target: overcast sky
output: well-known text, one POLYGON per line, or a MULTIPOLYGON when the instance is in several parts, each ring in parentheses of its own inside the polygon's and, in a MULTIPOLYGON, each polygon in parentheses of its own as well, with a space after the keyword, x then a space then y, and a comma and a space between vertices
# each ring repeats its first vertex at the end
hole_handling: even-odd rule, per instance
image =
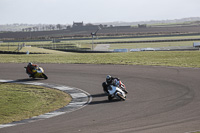
POLYGON ((72 24, 73 21, 78 22, 90 23, 103 22, 111 22, 118 21, 131 22, 140 21, 159 20, 176 19, 188 17, 200 17, 200 0, 0 0, 0 24, 24 23, 33 24, 72 24))

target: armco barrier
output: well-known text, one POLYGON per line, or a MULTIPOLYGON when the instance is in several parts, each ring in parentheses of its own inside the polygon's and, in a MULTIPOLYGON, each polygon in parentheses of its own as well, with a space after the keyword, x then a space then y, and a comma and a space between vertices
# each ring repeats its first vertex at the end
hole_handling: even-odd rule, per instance
POLYGON ((66 49, 57 49, 55 50, 66 52, 70 52, 83 53, 113 53, 113 51, 98 51, 84 50, 80 50, 66 49))
POLYGON ((128 49, 114 49, 113 52, 128 52, 128 49))
MULTIPOLYGON (((27 52, 20 52, 6 51, 0 51, 0 54, 27 54, 27 52)), ((29 54, 49 54, 47 53, 33 53, 29 52, 29 54)))

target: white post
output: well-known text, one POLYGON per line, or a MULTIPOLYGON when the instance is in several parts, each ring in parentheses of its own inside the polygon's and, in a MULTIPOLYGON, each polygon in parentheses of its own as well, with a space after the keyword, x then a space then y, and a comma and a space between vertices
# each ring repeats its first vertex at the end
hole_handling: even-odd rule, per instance
POLYGON ((20 50, 20 45, 18 43, 18 53, 20 50))

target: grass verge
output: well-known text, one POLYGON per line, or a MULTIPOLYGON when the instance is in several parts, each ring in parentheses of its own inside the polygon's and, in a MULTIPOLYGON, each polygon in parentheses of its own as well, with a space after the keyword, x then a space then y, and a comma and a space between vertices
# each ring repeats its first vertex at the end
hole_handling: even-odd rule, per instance
POLYGON ((11 83, 0 83, 0 124, 9 123, 14 121, 18 121, 49 112, 60 108, 65 106, 71 101, 71 97, 67 94, 61 91, 40 86, 28 85, 17 84, 11 83))
POLYGON ((147 52, 139 52, 117 53, 63 53, 65 52, 59 53, 50 54, 24 55, 12 55, 0 54, 0 63, 25 63, 29 62, 40 63, 53 63, 80 64, 112 64, 133 65, 149 65, 164 66, 168 66, 189 67, 196 67, 200 68, 200 51, 159 51, 152 52, 154 51, 151 51, 147 52))
POLYGON ((126 48, 130 49, 139 48, 160 48, 173 47, 184 46, 193 47, 193 45, 194 41, 185 41, 181 42, 181 41, 179 42, 167 42, 151 43, 133 43, 127 44, 129 43, 123 44, 111 44, 109 49, 121 49, 126 48))

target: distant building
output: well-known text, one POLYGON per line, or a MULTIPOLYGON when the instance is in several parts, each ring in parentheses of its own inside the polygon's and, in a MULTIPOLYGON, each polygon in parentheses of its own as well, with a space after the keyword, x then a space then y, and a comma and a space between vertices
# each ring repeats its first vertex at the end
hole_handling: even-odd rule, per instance
POLYGON ((73 22, 73 26, 71 27, 83 27, 83 22, 73 22))
POLYGON ((97 30, 99 26, 98 25, 94 25, 89 23, 90 24, 85 24, 85 26, 83 22, 73 22, 73 24, 71 30, 77 30, 75 31, 82 30, 92 30, 96 31, 97 30))

